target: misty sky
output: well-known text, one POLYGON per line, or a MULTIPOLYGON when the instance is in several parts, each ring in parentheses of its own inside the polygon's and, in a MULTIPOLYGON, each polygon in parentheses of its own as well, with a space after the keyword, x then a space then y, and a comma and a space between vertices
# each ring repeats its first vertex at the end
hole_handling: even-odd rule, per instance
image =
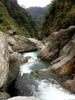
POLYGON ((25 6, 25 8, 38 6, 39 7, 44 7, 49 4, 52 0, 18 0, 18 3, 21 5, 25 6))

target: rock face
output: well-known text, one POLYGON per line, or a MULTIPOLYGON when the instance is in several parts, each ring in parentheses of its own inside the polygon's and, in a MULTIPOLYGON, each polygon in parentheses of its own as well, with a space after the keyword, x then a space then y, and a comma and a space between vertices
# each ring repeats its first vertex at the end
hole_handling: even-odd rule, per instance
POLYGON ((62 29, 57 32, 53 32, 48 38, 48 42, 49 42, 47 46, 43 49, 42 49, 38 55, 38 58, 40 58, 44 60, 53 60, 57 57, 58 57, 59 54, 61 49, 68 43, 74 34, 75 32, 75 26, 71 26, 67 29, 62 29))
POLYGON ((38 57, 42 59, 51 61, 50 63, 50 67, 49 65, 48 69, 41 70, 39 71, 33 72, 33 74, 38 75, 43 75, 43 73, 45 74, 49 74, 51 71, 55 73, 60 76, 69 75, 71 75, 75 73, 75 26, 70 26, 69 28, 64 30, 59 30, 61 31, 52 33, 48 39, 49 43, 46 47, 47 48, 42 49, 38 56, 38 57))
POLYGON ((24 97, 18 96, 20 97, 16 97, 8 99, 9 100, 41 100, 35 97, 24 97))
POLYGON ((7 35, 7 40, 9 44, 14 52, 22 52, 36 50, 37 49, 36 45, 27 38, 24 36, 18 35, 10 36, 12 35, 7 35))
POLYGON ((60 55, 54 62, 53 60, 53 64, 52 69, 56 71, 55 72, 59 74, 59 75, 70 74, 74 72, 75 68, 75 34, 70 41, 64 46, 62 50, 61 50, 59 55, 60 55))
POLYGON ((3 88, 1 87, 5 88, 6 86, 7 81, 8 77, 9 69, 9 60, 8 47, 8 43, 7 43, 5 34, 2 32, 0 32, 0 88, 3 88))

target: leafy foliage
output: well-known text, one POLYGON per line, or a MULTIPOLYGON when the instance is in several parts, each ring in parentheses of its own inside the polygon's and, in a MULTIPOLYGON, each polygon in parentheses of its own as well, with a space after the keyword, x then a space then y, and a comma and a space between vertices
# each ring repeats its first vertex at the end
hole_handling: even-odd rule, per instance
POLYGON ((0 22, 2 22, 0 25, 0 30, 1 28, 5 29, 3 28, 4 26, 6 30, 7 28, 5 27, 9 27, 10 29, 11 25, 14 25, 16 28, 17 26, 17 34, 22 34, 26 36, 28 36, 37 37, 37 33, 36 26, 35 22, 34 22, 28 12, 17 4, 17 0, 1 0, 0 4, 3 6, 0 6, 0 22), (4 24, 8 23, 7 24, 7 25, 4 24), (3 22, 6 21, 5 23, 3 22))

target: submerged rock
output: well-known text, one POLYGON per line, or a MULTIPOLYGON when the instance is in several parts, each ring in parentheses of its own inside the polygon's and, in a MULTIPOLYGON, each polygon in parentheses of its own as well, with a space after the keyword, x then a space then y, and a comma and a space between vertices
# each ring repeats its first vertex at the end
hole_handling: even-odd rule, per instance
POLYGON ((15 84, 16 95, 27 96, 33 96, 33 95, 35 92, 36 87, 37 89, 34 78, 30 75, 26 74, 24 74, 24 75, 18 78, 15 84))

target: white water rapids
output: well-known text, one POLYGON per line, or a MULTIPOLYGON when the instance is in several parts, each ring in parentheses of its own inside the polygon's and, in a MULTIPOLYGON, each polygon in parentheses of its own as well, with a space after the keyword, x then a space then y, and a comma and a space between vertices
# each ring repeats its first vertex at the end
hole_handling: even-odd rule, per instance
MULTIPOLYGON (((38 97, 42 99, 40 100, 75 100, 75 95, 71 94, 67 91, 62 88, 59 84, 57 85, 58 84, 53 84, 48 81, 45 79, 40 81, 36 79, 36 80, 38 84, 38 91, 36 92, 38 97)), ((28 62, 24 64, 20 67, 21 73, 23 76, 23 73, 29 73, 34 69, 40 69, 40 67, 43 68, 43 66, 46 66, 46 63, 37 59, 37 52, 31 52, 29 53, 25 53, 24 56, 31 56, 31 57, 28 62)))

